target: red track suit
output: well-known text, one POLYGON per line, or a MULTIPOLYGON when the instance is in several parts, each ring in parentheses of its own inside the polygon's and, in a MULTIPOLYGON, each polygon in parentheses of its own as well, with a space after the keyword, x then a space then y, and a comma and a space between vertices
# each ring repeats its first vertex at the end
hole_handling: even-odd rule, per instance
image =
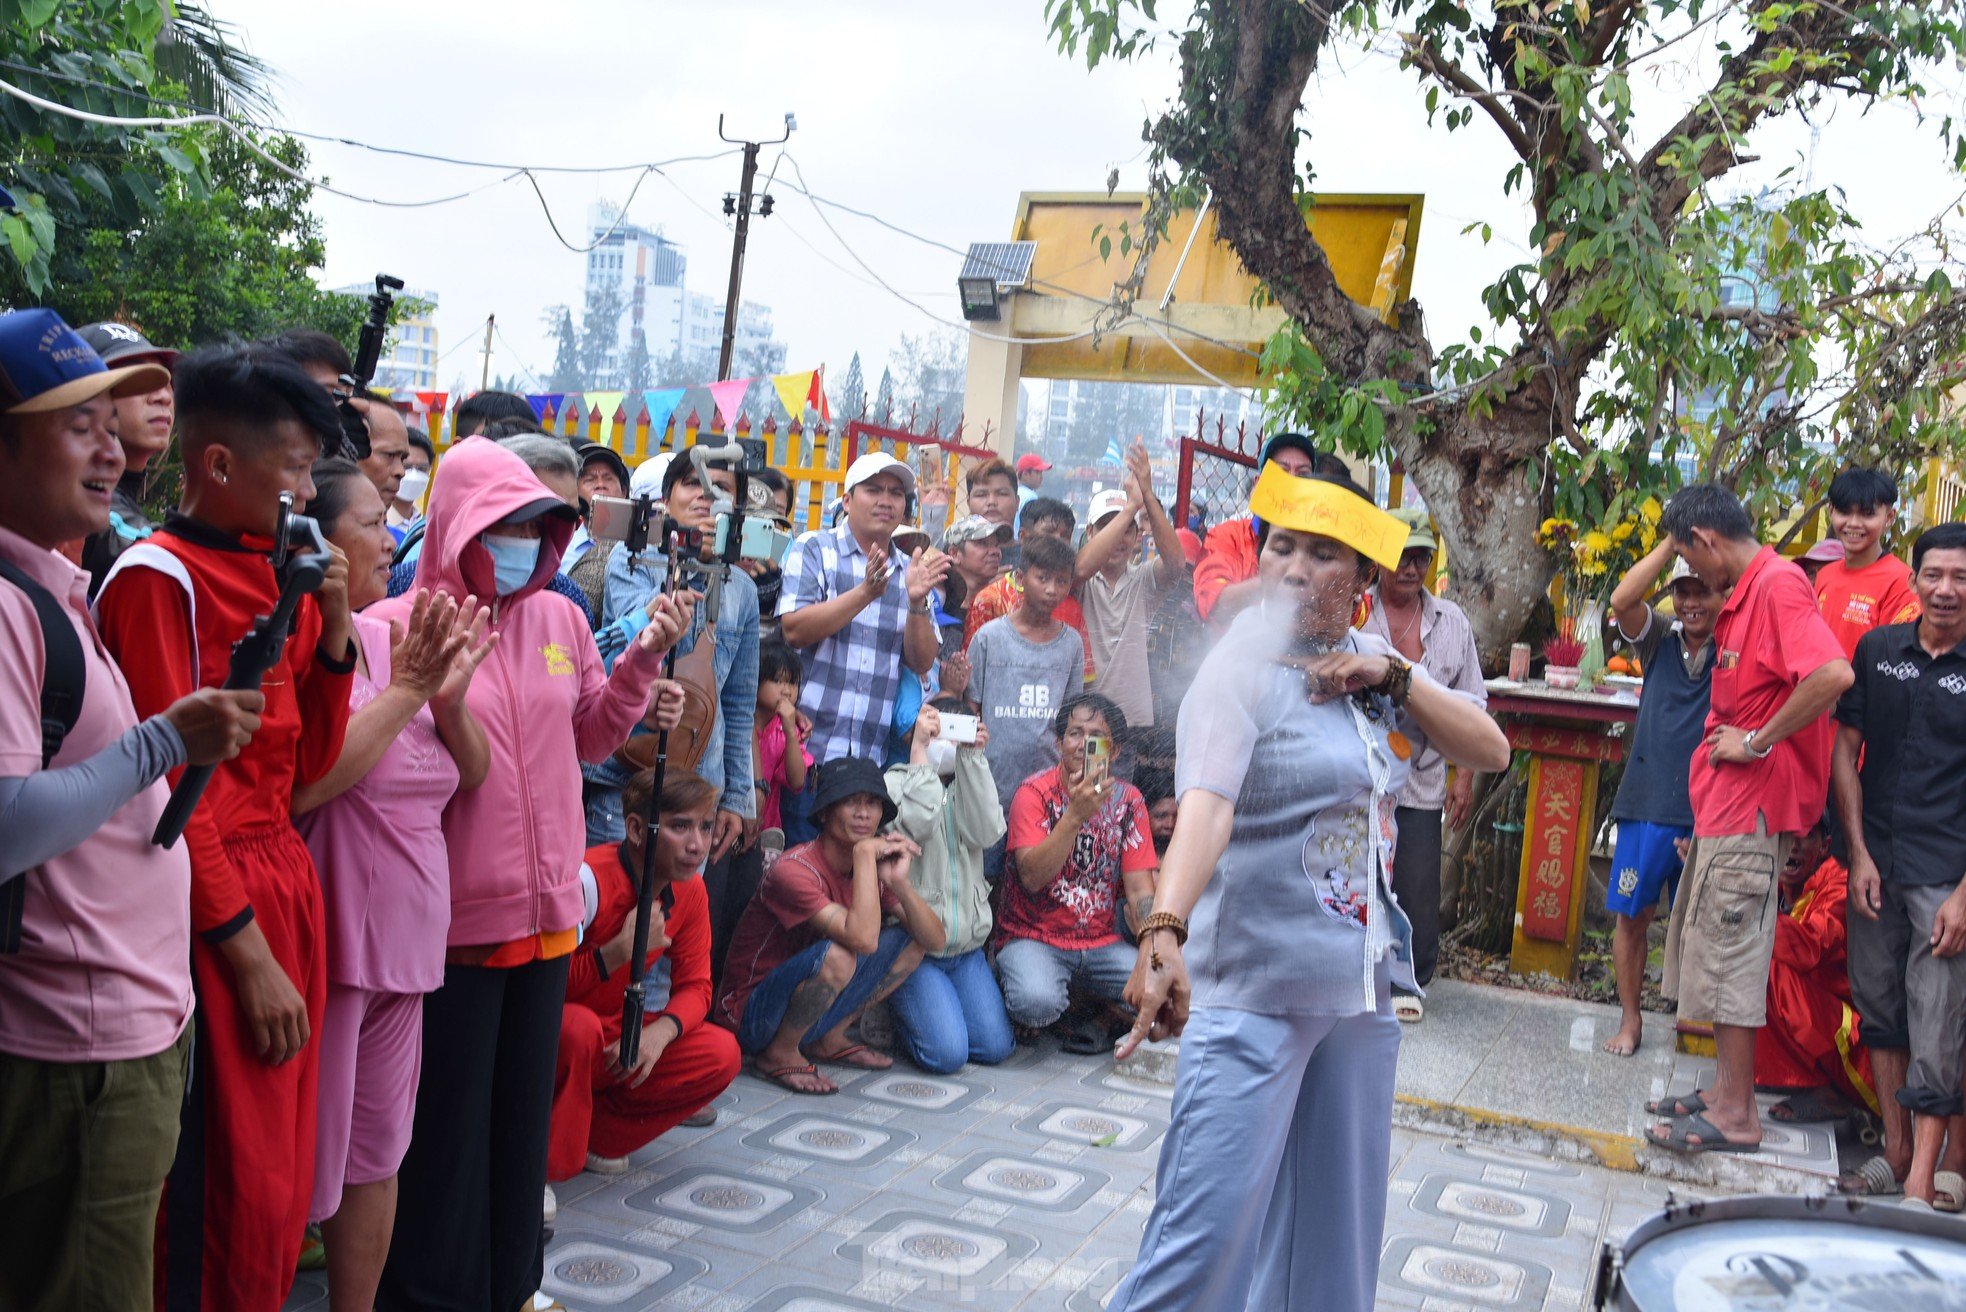
MULTIPOLYGON (((322 896, 314 864, 290 817, 292 790, 325 774, 339 757, 347 721, 353 663, 329 666, 317 651, 324 623, 312 597, 302 601, 281 662, 265 676, 262 726, 239 756, 219 766, 184 833, 191 860, 192 967, 198 1007, 194 1090, 202 1093, 168 1185, 158 1255, 161 1305, 189 1309, 194 1288, 203 1308, 233 1312, 276 1312, 291 1288, 312 1190, 319 1046, 311 1040, 284 1066, 263 1061, 239 1007, 232 972, 217 945, 253 921, 306 1002, 311 1031, 318 1033, 325 1005, 326 975, 322 896), (202 1167, 202 1266, 186 1268, 188 1241, 200 1232, 196 1190, 202 1167)), ((97 601, 101 636, 125 673, 139 718, 155 714, 201 686, 219 686, 227 676, 232 645, 277 599, 279 588, 263 539, 237 539, 175 514, 160 531, 123 554, 97 601)))
POLYGON ((666 955, 671 971, 670 996, 657 1013, 672 1016, 682 1025, 682 1034, 666 1047, 647 1079, 636 1089, 621 1082, 609 1062, 618 1053, 624 993, 629 974, 627 962, 603 978, 596 948, 612 939, 636 912, 635 886, 621 864, 617 845, 588 848, 584 860, 597 879, 598 912, 571 964, 561 1028, 548 1160, 548 1180, 559 1182, 582 1172, 588 1152, 607 1157, 628 1156, 706 1105, 734 1081, 742 1060, 733 1034, 705 1020, 711 1003, 710 928, 707 895, 700 877, 671 884, 661 895, 670 947, 647 952, 650 968, 666 955))
POLYGON ((1878 1110, 1869 1056, 1860 1039, 1859 1018, 1850 1004, 1846 949, 1847 872, 1841 863, 1829 858, 1808 878, 1787 913, 1778 918, 1767 1000, 1767 1022, 1756 1045, 1755 1085, 1791 1089, 1833 1086, 1852 1102, 1878 1110))

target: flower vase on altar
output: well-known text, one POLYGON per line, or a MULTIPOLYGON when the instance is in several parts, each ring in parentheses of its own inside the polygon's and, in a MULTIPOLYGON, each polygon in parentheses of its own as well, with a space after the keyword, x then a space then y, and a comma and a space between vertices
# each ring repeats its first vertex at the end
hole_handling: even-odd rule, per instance
POLYGON ((1606 657, 1604 647, 1604 603, 1592 602, 1582 606, 1578 623, 1584 634, 1582 653, 1578 661, 1578 675, 1577 686, 1586 690, 1593 690, 1602 684, 1606 671, 1606 657))

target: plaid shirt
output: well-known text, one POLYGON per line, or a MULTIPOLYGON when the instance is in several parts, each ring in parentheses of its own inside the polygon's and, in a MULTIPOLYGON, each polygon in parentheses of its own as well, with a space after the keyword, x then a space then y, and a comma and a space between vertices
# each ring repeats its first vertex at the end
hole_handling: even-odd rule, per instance
MULTIPOLYGON (((905 556, 890 545, 887 587, 881 598, 863 607, 846 626, 803 653, 807 666, 799 705, 813 723, 809 749, 818 765, 849 755, 884 763, 903 672, 903 650, 908 611, 905 556)), ((779 616, 852 592, 864 579, 868 558, 844 521, 833 528, 812 530, 800 536, 784 563, 779 616)))

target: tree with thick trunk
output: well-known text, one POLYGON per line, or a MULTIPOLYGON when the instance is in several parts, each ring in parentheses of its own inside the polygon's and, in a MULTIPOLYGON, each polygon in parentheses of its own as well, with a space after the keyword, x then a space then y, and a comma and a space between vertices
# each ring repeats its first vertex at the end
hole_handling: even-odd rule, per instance
MULTIPOLYGON (((1180 206, 1212 193, 1220 232, 1291 320, 1264 353, 1271 416, 1303 425, 1354 452, 1399 460, 1439 524, 1451 564, 1452 592, 1473 617, 1485 660, 1496 663, 1529 621, 1553 573, 1535 530, 1553 509, 1596 521, 1678 482, 1677 459, 1735 486, 1769 519, 1808 506, 1844 458, 1908 469, 1930 454, 1959 451, 1962 431, 1945 400, 1966 325, 1966 298, 1955 298, 1942 224, 1882 252, 1863 246, 1834 190, 1802 188, 1726 201, 1709 186, 1750 160, 1758 126, 1839 99, 1916 105, 1922 78, 1966 51, 1959 4, 1845 5, 1822 0, 1495 0, 1483 6, 1460 0, 1198 0, 1178 43, 1178 84, 1169 106, 1146 126, 1152 149, 1150 233, 1180 206), (1328 49, 1347 40, 1396 45, 1433 119, 1451 133, 1478 126, 1500 132, 1515 156, 1505 189, 1526 198, 1532 259, 1505 270, 1484 293, 1491 338, 1436 349, 1416 300, 1383 318, 1346 296, 1308 226, 1305 91, 1328 49), (1681 112, 1668 123, 1633 110, 1631 79, 1695 35, 1716 51, 1702 75, 1681 78, 1681 112), (1701 423, 1681 422, 1675 397, 1700 398, 1701 423)), ((1089 60, 1141 59, 1155 44, 1153 0, 1048 0, 1047 15, 1062 47, 1089 60)), ((1919 118, 1912 149, 1934 145, 1927 168, 1957 168, 1966 150, 1951 124, 1919 118)), ((1128 282, 1114 293, 1131 310, 1128 282)))

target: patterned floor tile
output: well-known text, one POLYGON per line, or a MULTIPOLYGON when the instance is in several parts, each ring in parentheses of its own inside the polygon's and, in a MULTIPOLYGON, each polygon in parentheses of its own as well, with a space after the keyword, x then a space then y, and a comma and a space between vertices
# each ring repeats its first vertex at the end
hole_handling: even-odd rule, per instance
POLYGON ((1074 1169, 1026 1157, 1018 1157, 985 1151, 972 1155, 936 1177, 935 1184, 954 1193, 966 1193, 1019 1208, 1033 1208, 1051 1212, 1074 1212, 1109 1182, 1109 1176, 1087 1169, 1074 1169))
POLYGON ((1485 1308, 1541 1309, 1552 1278, 1550 1269, 1540 1264, 1415 1237, 1397 1237, 1385 1246, 1380 1265, 1380 1285, 1400 1288, 1417 1295, 1485 1308))
POLYGON ((666 1293, 681 1288, 708 1269, 698 1258, 673 1252, 661 1253, 600 1234, 573 1233, 558 1235, 545 1263, 543 1290, 576 1309, 619 1309, 624 1312, 653 1307, 666 1293))
POLYGON ((1021 1136, 1094 1147, 1119 1153, 1143 1153, 1154 1148, 1166 1128, 1165 1120, 1132 1115, 1084 1102, 1052 1102, 1039 1107, 1016 1122, 1014 1128, 1021 1136))
POLYGON ((819 1190, 788 1182, 779 1182, 693 1166, 671 1176, 624 1200, 630 1209, 669 1216, 719 1230, 745 1234, 758 1234, 778 1228, 791 1217, 825 1197, 819 1190))
POLYGON ((744 1137, 742 1143, 755 1149, 823 1162, 835 1167, 860 1169, 875 1166, 898 1149, 915 1141, 916 1135, 903 1129, 857 1123, 841 1116, 794 1112, 744 1137))

